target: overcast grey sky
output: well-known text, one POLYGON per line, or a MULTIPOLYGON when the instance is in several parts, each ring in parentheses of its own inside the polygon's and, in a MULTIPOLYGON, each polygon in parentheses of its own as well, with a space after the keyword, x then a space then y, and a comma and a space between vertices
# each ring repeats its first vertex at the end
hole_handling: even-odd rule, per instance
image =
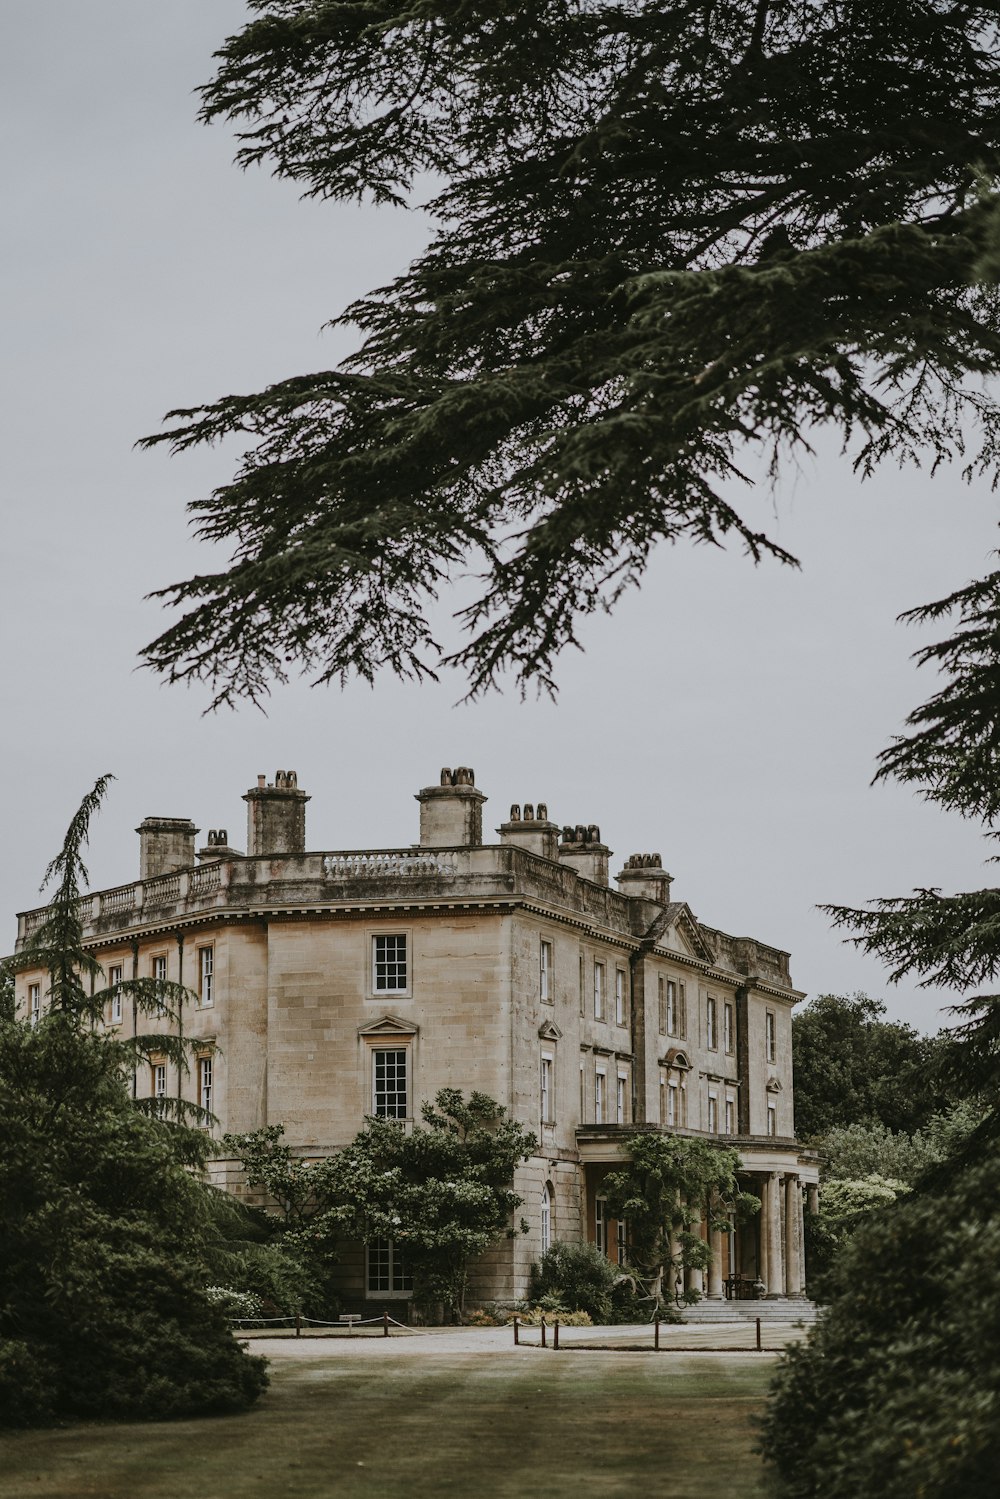
POLYGON ((189 816, 245 845, 243 792, 261 772, 293 767, 307 791, 310 848, 399 846, 417 838, 416 789, 436 781, 440 765, 472 764, 494 828, 513 800, 546 800, 557 822, 599 822, 619 869, 630 852, 658 850, 700 920, 790 949, 795 983, 812 993, 865 991, 886 998, 891 1014, 934 1029, 943 995, 887 986, 880 967, 839 942, 815 904, 854 903, 927 885, 966 889, 990 880, 978 832, 894 787, 869 787, 876 754, 935 683, 908 660, 920 637, 893 623, 897 612, 947 592, 981 571, 996 540, 997 501, 985 483, 966 488, 955 471, 887 473, 863 486, 835 450, 754 503, 804 565, 801 573, 713 549, 663 549, 640 591, 580 632, 586 650, 564 658, 558 704, 499 696, 457 707, 464 685, 355 684, 344 692, 296 683, 274 694, 267 718, 251 708, 204 718, 205 692, 164 687, 136 667, 137 653, 165 624, 147 591, 218 564, 187 532, 184 504, 231 476, 232 454, 137 453, 133 446, 172 406, 189 405, 338 362, 349 340, 320 329, 351 298, 403 269, 428 232, 419 216, 299 202, 292 186, 234 169, 230 133, 197 125, 194 89, 211 75, 211 51, 246 18, 239 0, 0 0, 0 148, 3 154, 2 624, 3 638, 0 908, 12 946, 15 911, 37 904, 39 879, 82 793, 106 770, 119 777, 91 841, 92 886, 118 884, 138 875, 137 823, 146 815, 189 816))

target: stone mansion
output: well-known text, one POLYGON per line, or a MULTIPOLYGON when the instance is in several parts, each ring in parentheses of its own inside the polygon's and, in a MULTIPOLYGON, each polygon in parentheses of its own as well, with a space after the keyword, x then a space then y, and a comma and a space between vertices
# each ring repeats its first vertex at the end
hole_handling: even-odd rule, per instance
MULTIPOLYGON (((542 803, 515 803, 493 842, 483 842, 483 796, 470 769, 459 768, 419 792, 419 844, 384 850, 307 852, 306 793, 289 770, 248 790, 247 852, 229 846, 226 831, 212 831, 196 853, 197 827, 187 819, 146 818, 141 825, 139 879, 84 897, 85 938, 110 983, 135 976, 171 979, 194 992, 181 1018, 197 1056, 190 1075, 154 1059, 138 1091, 195 1098, 216 1116, 218 1135, 281 1123, 295 1152, 314 1159, 346 1145, 371 1113, 410 1122, 442 1086, 487 1092, 538 1137, 539 1147, 515 1180, 531 1232, 506 1241, 486 1258, 469 1289, 472 1300, 524 1296, 531 1264, 553 1240, 592 1240, 615 1262, 627 1257, 627 1226, 609 1219, 602 1194, 602 1177, 626 1158, 624 1140, 639 1129, 715 1138, 739 1150, 745 1188, 762 1198, 760 1217, 711 1236, 711 1268, 688 1274, 693 1288, 720 1298, 731 1276, 762 1282, 768 1296, 800 1296, 804 1288, 803 1198, 815 1203, 818 1163, 794 1139, 790 1011, 797 1000, 784 951, 707 927, 671 894, 671 879, 656 854, 633 854, 610 883, 610 853, 595 825, 559 827, 542 803)), ((408 1296, 407 1277, 389 1242, 348 1250, 340 1267, 345 1306, 408 1296)), ((20 1012, 37 1016, 44 1004, 45 974, 27 971, 16 978, 20 1012)), ((43 915, 31 910, 18 917, 19 951, 43 915)), ((240 1164, 221 1158, 213 1169, 239 1191, 240 1164)), ((118 1003, 105 1022, 128 1035, 134 1017, 118 1003)))

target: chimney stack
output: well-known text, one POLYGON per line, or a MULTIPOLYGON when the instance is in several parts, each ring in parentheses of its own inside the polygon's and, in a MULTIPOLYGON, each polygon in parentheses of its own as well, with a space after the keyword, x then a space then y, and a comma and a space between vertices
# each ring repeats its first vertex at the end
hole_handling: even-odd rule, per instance
POLYGON ((259 776, 257 786, 249 790, 243 797, 248 806, 247 854, 249 858, 300 854, 305 851, 305 804, 311 797, 298 788, 296 771, 277 770, 273 784, 267 784, 265 776, 259 776))
POLYGON ((208 832, 206 845, 197 851, 198 862, 202 863, 243 857, 241 851, 229 845, 227 829, 212 829, 208 832))
POLYGON ((445 766, 441 772, 439 785, 424 788, 415 795, 420 805, 420 847, 435 847, 482 846, 482 806, 487 798, 475 786, 473 769, 460 766, 453 771, 445 766))
POLYGON ((543 802, 511 805, 509 820, 497 829, 502 843, 518 846, 543 857, 554 860, 559 857, 559 828, 556 823, 549 821, 547 805, 543 802))
POLYGON ((609 862, 611 851, 601 840, 599 827, 595 825, 565 826, 562 831, 562 840, 558 849, 558 858, 572 867, 582 877, 605 886, 609 885, 609 862))
POLYGON ((669 903, 672 878, 663 868, 660 853, 634 854, 629 857, 625 867, 615 878, 624 895, 641 897, 665 907, 669 903))
POLYGON ((199 830, 190 819, 146 817, 136 830, 140 837, 140 879, 145 880, 176 871, 193 867, 195 863, 195 840, 199 830))

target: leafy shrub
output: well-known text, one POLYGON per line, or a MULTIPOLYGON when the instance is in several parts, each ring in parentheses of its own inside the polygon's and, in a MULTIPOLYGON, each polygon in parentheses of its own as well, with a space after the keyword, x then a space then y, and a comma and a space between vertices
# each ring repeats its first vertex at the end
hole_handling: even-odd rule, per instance
MULTIPOLYGON (((581 1327, 594 1325, 592 1319, 585 1311, 571 1311, 564 1308, 537 1305, 527 1307, 516 1314, 521 1324, 528 1326, 540 1326, 543 1317, 550 1327, 557 1319, 561 1326, 581 1327)), ((511 1313, 507 1320, 512 1321, 515 1314, 511 1313)))
POLYGON ((556 1241, 544 1255, 539 1263, 531 1268, 531 1301, 541 1304, 548 1298, 570 1311, 585 1311, 594 1323, 605 1324, 612 1320, 614 1313, 613 1293, 618 1275, 616 1267, 591 1243, 572 1244, 556 1241))
POLYGON ((1000 1275, 1000 1150, 991 1142, 987 1159, 955 1170, 950 1180, 904 1196, 862 1223, 838 1255, 830 1275, 830 1305, 804 1343, 790 1349, 776 1378, 762 1431, 762 1450, 777 1471, 779 1499, 984 1499, 993 1499, 1000 1465, 1000 1275))
POLYGON ((205 1288, 205 1294, 210 1302, 221 1309, 229 1319, 244 1322, 259 1322, 265 1315, 264 1303, 261 1297, 252 1291, 239 1290, 228 1286, 215 1286, 211 1285, 205 1288))

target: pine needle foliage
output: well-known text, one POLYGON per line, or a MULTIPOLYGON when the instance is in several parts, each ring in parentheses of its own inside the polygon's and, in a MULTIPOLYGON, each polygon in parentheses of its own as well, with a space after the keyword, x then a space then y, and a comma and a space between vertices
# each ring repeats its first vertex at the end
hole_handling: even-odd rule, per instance
POLYGON ((262 697, 295 666, 325 682, 388 670, 418 679, 457 665, 475 695, 505 673, 551 691, 557 654, 575 640, 579 617, 613 605, 662 542, 738 543, 755 559, 795 560, 738 508, 735 495, 762 453, 773 477, 825 427, 838 436, 863 475, 883 461, 962 462, 966 472, 996 475, 1000 410, 981 384, 1000 358, 1000 221, 992 181, 1000 155, 1000 21, 994 4, 930 0, 533 0, 248 0, 253 19, 223 46, 200 113, 238 127, 240 165, 265 165, 313 198, 428 206, 437 231, 410 269, 333 318, 361 329, 361 344, 343 366, 168 414, 171 428, 148 439, 179 451, 237 436, 246 449, 233 481, 191 505, 197 535, 232 549, 228 568, 165 588, 158 596, 186 611, 145 651, 148 664, 171 679, 206 680, 215 705, 262 697), (462 613, 463 642, 450 653, 435 640, 428 613, 448 580, 479 568, 480 593, 462 613))
MULTIPOLYGON (((159 1053, 183 1065, 185 1049, 175 1033, 120 1041, 99 1024, 110 991, 97 986, 101 968, 84 946, 80 894, 90 820, 102 802, 110 777, 104 776, 84 799, 45 878, 56 885, 47 916, 10 968, 48 970, 47 1004, 36 1025, 0 1013, 0 1426, 31 1425, 69 1418, 159 1419, 237 1411, 253 1403, 267 1384, 264 1360, 247 1357, 231 1334, 226 1316, 204 1293, 209 1271, 219 1256, 220 1216, 215 1193, 199 1179, 211 1147, 208 1133, 155 1105, 155 1118, 132 1097, 128 1077, 138 1057, 159 1053)), ((116 986, 143 1012, 171 1022, 179 987, 146 980, 116 986)))

